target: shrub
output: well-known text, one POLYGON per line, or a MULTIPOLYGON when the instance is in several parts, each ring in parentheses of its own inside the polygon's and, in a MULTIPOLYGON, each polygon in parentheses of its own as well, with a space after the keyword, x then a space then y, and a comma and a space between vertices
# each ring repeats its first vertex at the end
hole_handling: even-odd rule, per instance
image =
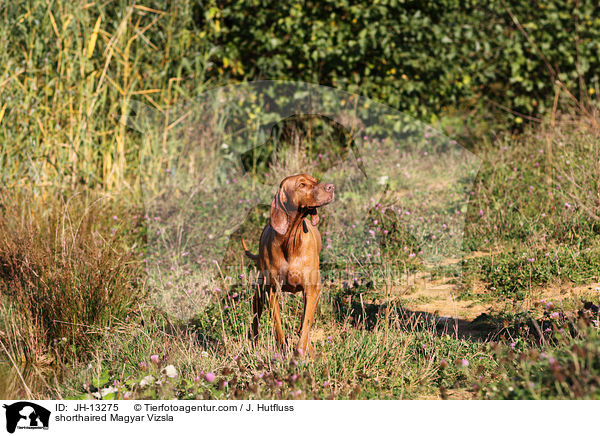
POLYGON ((597 3, 589 0, 574 3, 555 0, 535 4, 513 1, 446 0, 433 2, 398 1, 361 2, 339 1, 275 4, 269 5, 261 1, 196 0, 193 7, 195 24, 200 32, 218 48, 210 59, 214 62, 207 75, 221 81, 226 76, 237 80, 262 79, 298 80, 338 87, 373 98, 418 117, 437 115, 447 108, 475 104, 482 100, 492 101, 526 114, 546 113, 551 109, 555 78, 561 80, 577 97, 591 95, 600 60, 598 53, 600 31, 597 3))

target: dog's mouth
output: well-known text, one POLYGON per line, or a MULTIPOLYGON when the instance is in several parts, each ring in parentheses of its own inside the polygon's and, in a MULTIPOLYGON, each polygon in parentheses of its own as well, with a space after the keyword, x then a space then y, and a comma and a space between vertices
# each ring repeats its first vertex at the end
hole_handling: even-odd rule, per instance
POLYGON ((320 206, 310 206, 312 207, 307 207, 304 212, 304 216, 309 217, 310 217, 310 220, 314 227, 315 226, 319 224, 320 218, 317 209, 320 206))
POLYGON ((324 206, 331 203, 334 199, 335 198, 335 194, 336 193, 332 192, 327 200, 326 200, 317 206, 318 207, 324 206))
POLYGON ((310 216, 318 215, 317 206, 304 206, 299 209, 299 212, 303 217, 310 216))
POLYGON ((305 207, 302 210, 303 215, 306 216, 316 216, 319 214, 318 209, 322 206, 324 206, 332 201, 333 200, 328 200, 328 201, 317 205, 313 205, 305 207))
POLYGON ((317 204, 313 205, 307 207, 307 209, 312 210, 310 209, 315 210, 315 214, 316 212, 316 208, 318 208, 329 204, 333 201, 335 197, 335 193, 332 192, 328 197, 327 199, 320 201, 317 204))

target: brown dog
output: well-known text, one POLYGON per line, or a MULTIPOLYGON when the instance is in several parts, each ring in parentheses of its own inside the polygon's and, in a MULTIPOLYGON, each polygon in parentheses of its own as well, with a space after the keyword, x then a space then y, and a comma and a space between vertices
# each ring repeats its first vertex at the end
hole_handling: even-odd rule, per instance
POLYGON ((258 286, 253 302, 252 338, 256 342, 258 335, 259 320, 267 296, 274 325, 277 342, 282 347, 285 341, 281 320, 277 291, 303 292, 304 300, 304 308, 302 320, 298 330, 300 337, 297 349, 300 353, 308 352, 312 357, 313 351, 309 335, 320 294, 319 254, 321 249, 321 237, 317 227, 319 220, 317 208, 334 201, 334 185, 319 183, 316 179, 306 174, 300 174, 284 178, 272 202, 270 213, 270 224, 266 225, 261 236, 258 256, 250 253, 243 239, 242 244, 247 256, 257 263, 260 273, 258 286), (311 220, 305 220, 309 215, 311 220))

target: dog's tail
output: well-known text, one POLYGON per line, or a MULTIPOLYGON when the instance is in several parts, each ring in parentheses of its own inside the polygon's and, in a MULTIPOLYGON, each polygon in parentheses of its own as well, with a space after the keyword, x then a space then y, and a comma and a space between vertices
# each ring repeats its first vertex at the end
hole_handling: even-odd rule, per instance
POLYGON ((242 236, 241 238, 241 242, 246 255, 248 258, 255 262, 259 262, 258 261, 259 256, 250 252, 242 236))

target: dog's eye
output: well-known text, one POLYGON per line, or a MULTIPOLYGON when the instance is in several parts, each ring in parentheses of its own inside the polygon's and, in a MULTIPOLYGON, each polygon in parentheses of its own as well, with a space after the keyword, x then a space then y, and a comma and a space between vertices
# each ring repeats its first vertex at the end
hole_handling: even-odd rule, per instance
POLYGON ((303 182, 301 182, 299 185, 300 188, 303 188, 307 185, 303 182))

